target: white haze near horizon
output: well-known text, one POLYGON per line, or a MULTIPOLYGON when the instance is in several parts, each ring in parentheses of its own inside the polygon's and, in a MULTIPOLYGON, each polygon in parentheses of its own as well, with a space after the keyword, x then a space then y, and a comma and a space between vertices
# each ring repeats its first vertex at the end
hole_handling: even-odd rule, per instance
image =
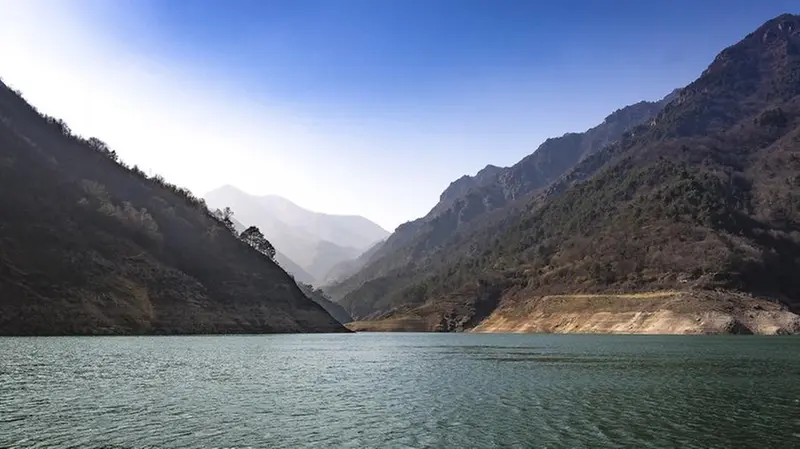
MULTIPOLYGON (((199 196, 222 185, 231 184, 253 195, 280 195, 309 210, 331 214, 362 215, 392 232, 398 224, 427 214, 449 183, 465 174, 474 173, 488 164, 513 165, 547 137, 586 128, 601 121, 610 108, 602 101, 582 101, 578 111, 554 87, 560 82, 558 76, 529 82, 530 73, 505 73, 473 80, 468 73, 444 90, 421 97, 412 95, 387 104, 375 98, 364 104, 346 102, 301 104, 270 88, 269 80, 255 81, 238 78, 236 69, 193 55, 159 54, 163 37, 153 33, 146 0, 0 0, 0 77, 44 113, 64 119, 77 134, 101 138, 129 164, 138 166, 150 175, 157 174, 199 196), (546 103, 546 108, 530 107, 546 103)), ((590 86, 572 93, 581 98, 590 86)), ((254 50, 242 47, 241 52, 249 57, 254 50)), ((335 84, 322 87, 335 91, 335 84)))
POLYGON ((419 179, 397 186, 397 180, 360 163, 335 157, 340 148, 379 144, 375 135, 350 135, 335 123, 327 124, 277 104, 265 105, 263 99, 250 99, 242 89, 194 76, 200 68, 158 59, 158 55, 143 55, 128 51, 119 42, 104 36, 101 23, 121 13, 110 14, 115 2, 95 3, 95 8, 81 8, 69 1, 0 0, 0 76, 7 85, 20 90, 28 101, 44 113, 64 119, 76 134, 101 138, 127 162, 193 191, 198 196, 225 184, 234 185, 251 194, 278 194, 309 209, 325 213, 363 215, 390 231, 403 222, 424 214, 436 201, 448 178, 427 185, 419 179))

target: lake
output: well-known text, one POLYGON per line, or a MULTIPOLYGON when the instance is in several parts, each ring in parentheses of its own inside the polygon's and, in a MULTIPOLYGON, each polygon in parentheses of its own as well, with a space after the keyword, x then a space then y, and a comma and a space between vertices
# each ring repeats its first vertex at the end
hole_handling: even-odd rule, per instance
POLYGON ((701 448, 800 448, 800 338, 737 336, 615 336, 466 334, 360 334, 344 335, 287 335, 261 336, 0 338, 0 447, 99 448, 701 448))

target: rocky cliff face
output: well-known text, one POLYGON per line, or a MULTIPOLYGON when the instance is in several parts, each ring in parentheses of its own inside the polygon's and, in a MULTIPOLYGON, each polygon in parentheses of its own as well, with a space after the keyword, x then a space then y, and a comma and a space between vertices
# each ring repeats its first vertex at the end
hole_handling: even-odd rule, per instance
POLYGON ((0 335, 15 335, 321 332, 341 332, 346 330, 321 307, 305 297, 291 278, 273 262, 241 241, 210 214, 202 201, 158 177, 149 179, 139 170, 117 161, 116 154, 99 140, 75 137, 63 121, 40 115, 17 94, 0 82, 0 216, 0 335))

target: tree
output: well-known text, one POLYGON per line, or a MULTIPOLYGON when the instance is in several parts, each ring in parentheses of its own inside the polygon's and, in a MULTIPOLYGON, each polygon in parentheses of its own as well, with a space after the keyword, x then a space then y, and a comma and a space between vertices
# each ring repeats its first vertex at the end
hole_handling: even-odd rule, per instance
POLYGON ((61 119, 57 119, 53 117, 47 116, 45 119, 50 123, 55 125, 63 135, 67 136, 71 136, 72 132, 70 128, 66 123, 66 122, 61 119))
POLYGON ((96 137, 92 137, 87 140, 87 144, 96 151, 100 153, 105 155, 111 159, 117 162, 118 157, 115 151, 110 149, 106 143, 96 137))
POLYGON ((228 229, 235 234, 235 226, 233 222, 233 211, 229 207, 225 207, 223 210, 217 209, 214 213, 215 218, 219 221, 228 229))
POLYGON ((240 239, 245 242, 258 251, 274 261, 276 251, 272 244, 268 241, 256 226, 251 226, 240 234, 240 239))

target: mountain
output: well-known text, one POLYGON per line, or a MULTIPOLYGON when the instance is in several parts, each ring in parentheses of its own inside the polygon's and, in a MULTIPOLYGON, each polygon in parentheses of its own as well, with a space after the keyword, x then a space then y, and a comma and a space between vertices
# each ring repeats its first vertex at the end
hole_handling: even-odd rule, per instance
MULTIPOLYGON (((490 198, 513 199, 490 214, 482 212, 457 232, 439 237, 433 250, 416 236, 407 245, 391 249, 392 256, 406 265, 384 263, 383 273, 372 261, 362 272, 374 270, 340 301, 356 317, 372 321, 351 324, 352 329, 570 332, 765 333, 800 333, 800 278, 800 148, 800 17, 786 14, 769 21, 737 43, 721 52, 698 79, 662 102, 655 116, 631 125, 617 140, 611 138, 580 157, 555 178, 537 176, 535 163, 522 170, 531 179, 550 180, 541 184, 532 181, 496 182, 489 189, 520 186, 519 192, 490 198)), ((483 187, 469 190, 466 196, 481 195, 483 187)))
POLYGON ((293 263, 284 265, 288 271, 305 282, 314 284, 322 282, 333 267, 340 263, 353 260, 370 247, 387 236, 388 232, 366 218, 358 216, 332 215, 314 212, 304 209, 285 199, 274 195, 256 196, 248 194, 232 186, 223 186, 206 194, 204 198, 212 208, 230 207, 239 221, 248 225, 257 225, 279 252, 293 263), (297 264, 310 278, 288 267, 297 264))
MULTIPOLYGON (((311 284, 315 279, 301 267, 294 262, 281 252, 276 250, 275 261, 278 265, 293 277, 298 284, 302 283, 311 284)), ((231 220, 237 233, 243 232, 247 227, 234 217, 231 220)))
MULTIPOLYGON (((317 289, 311 285, 312 276, 280 252, 276 251, 275 258, 275 262, 282 268, 291 274, 297 285, 306 297, 310 299, 319 305, 335 319, 342 324, 352 321, 352 318, 343 307, 331 300, 321 289, 317 289)), ((242 233, 247 227, 235 218, 231 218, 234 228, 237 233, 242 233)))
POLYGON ((357 258, 341 262, 333 266, 328 272, 322 282, 322 286, 330 286, 331 284, 335 284, 353 275, 363 268, 382 247, 385 242, 383 240, 376 243, 357 257, 357 258))
POLYGON ((388 236, 388 232, 373 222, 361 216, 351 215, 335 215, 313 212, 298 206, 286 199, 275 195, 265 195, 258 199, 264 209, 278 217, 285 223, 291 226, 300 228, 324 241, 330 242, 342 247, 351 247, 363 251, 376 242, 388 236))
MULTIPOLYGON (((443 244, 455 234, 466 233, 475 220, 480 221, 493 212, 504 208, 555 181, 575 164, 609 144, 621 138, 624 132, 632 127, 652 120, 670 100, 678 94, 676 90, 660 101, 652 102, 644 101, 619 109, 611 114, 600 124, 582 133, 569 133, 557 138, 548 139, 531 154, 513 166, 504 168, 488 165, 474 176, 464 176, 453 182, 440 196, 440 200, 425 217, 400 225, 381 247, 374 249, 368 260, 349 277, 325 286, 325 290, 337 300, 371 281, 384 282, 380 279, 398 276, 397 270, 404 272, 441 248, 443 244)), ((357 315, 374 312, 360 307, 352 312, 357 315)), ((407 279, 408 275, 401 275, 400 279, 407 279)))
POLYGON ((316 289, 309 284, 303 283, 298 283, 298 285, 306 296, 321 306, 340 323, 345 324, 351 322, 352 318, 342 306, 330 300, 330 298, 320 289, 316 289))
POLYGON ((320 306, 307 298, 287 274, 267 257, 234 236, 197 198, 157 176, 149 179, 139 168, 126 166, 100 139, 75 137, 64 121, 44 116, 27 104, 20 94, 0 82, 0 209, 0 335, 235 333, 304 332, 340 332, 347 331, 320 306))
POLYGON ((315 282, 315 278, 309 273, 289 258, 284 254, 276 250, 275 262, 295 279, 299 283, 303 283, 310 284, 315 282))

